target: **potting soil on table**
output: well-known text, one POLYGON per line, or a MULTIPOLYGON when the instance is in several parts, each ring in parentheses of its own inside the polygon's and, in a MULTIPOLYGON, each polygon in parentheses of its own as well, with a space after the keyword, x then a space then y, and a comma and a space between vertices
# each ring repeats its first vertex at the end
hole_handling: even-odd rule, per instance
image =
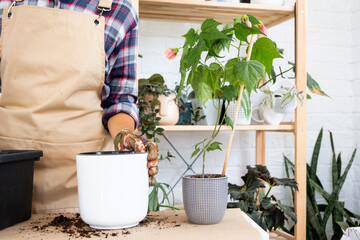
POLYGON ((87 224, 82 221, 79 214, 34 214, 30 220, 0 231, 0 239, 4 239, 8 240, 19 239, 37 240, 42 239, 60 240, 67 239, 116 239, 123 238, 129 240, 137 239, 158 240, 166 240, 170 239, 175 240, 200 239, 209 240, 215 239, 230 240, 239 239, 250 240, 258 240, 262 239, 259 231, 247 222, 243 217, 239 209, 228 209, 222 222, 214 225, 196 225, 188 222, 184 211, 178 211, 168 210, 160 212, 150 212, 147 216, 138 226, 132 228, 120 230, 99 230, 90 228, 87 224))

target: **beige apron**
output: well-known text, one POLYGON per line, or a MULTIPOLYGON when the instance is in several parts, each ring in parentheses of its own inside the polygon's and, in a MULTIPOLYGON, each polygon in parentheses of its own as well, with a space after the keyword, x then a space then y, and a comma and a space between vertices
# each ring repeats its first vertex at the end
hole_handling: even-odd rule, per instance
MULTIPOLYGON (((45 211, 49 212, 68 211, 78 207, 76 169, 75 157, 77 153, 103 150, 111 145, 111 139, 106 133, 102 125, 101 93, 105 75, 104 28, 104 17, 72 11, 34 6, 15 6, 10 9, 12 16, 8 19, 8 8, 4 9, 2 30, 0 43, 1 55, 1 70, 2 92, 0 100, 0 150, 9 149, 36 149, 43 150, 45 156, 35 163, 33 208, 35 212, 45 211), (100 20, 98 26, 94 23, 96 19, 100 20)), ((99 7, 111 7, 111 0, 106 2, 100 1, 99 7)))

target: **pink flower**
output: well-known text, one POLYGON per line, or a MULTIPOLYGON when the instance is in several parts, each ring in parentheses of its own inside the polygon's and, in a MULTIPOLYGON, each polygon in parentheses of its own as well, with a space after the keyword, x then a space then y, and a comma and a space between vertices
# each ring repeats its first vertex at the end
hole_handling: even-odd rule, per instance
POLYGON ((259 30, 265 34, 266 36, 267 32, 267 28, 265 26, 261 21, 259 25, 258 23, 258 26, 259 30))
POLYGON ((246 25, 250 28, 252 28, 252 25, 250 21, 248 16, 246 15, 245 15, 241 17, 241 21, 246 23, 246 25))
POLYGON ((179 49, 177 48, 169 48, 165 50, 165 54, 168 59, 170 60, 174 59, 179 51, 179 49))

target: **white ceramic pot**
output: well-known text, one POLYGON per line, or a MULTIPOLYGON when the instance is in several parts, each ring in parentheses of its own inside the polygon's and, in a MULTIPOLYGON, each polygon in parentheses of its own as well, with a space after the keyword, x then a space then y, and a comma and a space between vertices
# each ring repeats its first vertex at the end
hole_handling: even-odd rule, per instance
POLYGON ((284 5, 284 0, 251 0, 251 3, 254 4, 258 4, 273 5, 284 5))
POLYGON ((283 99, 282 97, 276 97, 275 100, 275 104, 274 108, 277 112, 282 113, 293 113, 297 106, 297 100, 295 96, 289 103, 288 103, 283 106, 282 107, 281 103, 283 99))
POLYGON ((274 108, 263 108, 261 104, 259 107, 257 107, 253 108, 252 114, 252 118, 255 122, 268 124, 269 125, 278 125, 283 121, 286 116, 286 114, 277 112, 274 108), (257 115, 258 117, 255 116, 257 115))
POLYGON ((137 225, 146 216, 148 208, 148 182, 147 153, 119 152, 94 152, 92 153, 85 153, 77 154, 76 158, 80 215, 83 221, 88 224, 93 228, 100 229, 119 229, 132 227, 137 225))

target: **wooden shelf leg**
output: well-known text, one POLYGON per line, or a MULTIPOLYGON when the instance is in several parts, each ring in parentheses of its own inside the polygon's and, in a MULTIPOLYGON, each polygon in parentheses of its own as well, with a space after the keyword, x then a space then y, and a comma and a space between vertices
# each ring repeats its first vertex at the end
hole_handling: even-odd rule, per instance
POLYGON ((264 131, 256 131, 256 164, 259 165, 265 165, 265 157, 266 153, 265 144, 265 136, 266 132, 264 131))
POLYGON ((295 240, 302 240, 306 239, 306 200, 307 196, 306 187, 306 86, 307 82, 306 61, 306 0, 296 0, 296 12, 295 16, 296 26, 296 35, 295 39, 296 45, 296 78, 295 83, 298 90, 303 91, 305 98, 303 105, 296 108, 295 115, 295 179, 298 184, 299 191, 295 191, 295 213, 298 220, 295 226, 295 240))

